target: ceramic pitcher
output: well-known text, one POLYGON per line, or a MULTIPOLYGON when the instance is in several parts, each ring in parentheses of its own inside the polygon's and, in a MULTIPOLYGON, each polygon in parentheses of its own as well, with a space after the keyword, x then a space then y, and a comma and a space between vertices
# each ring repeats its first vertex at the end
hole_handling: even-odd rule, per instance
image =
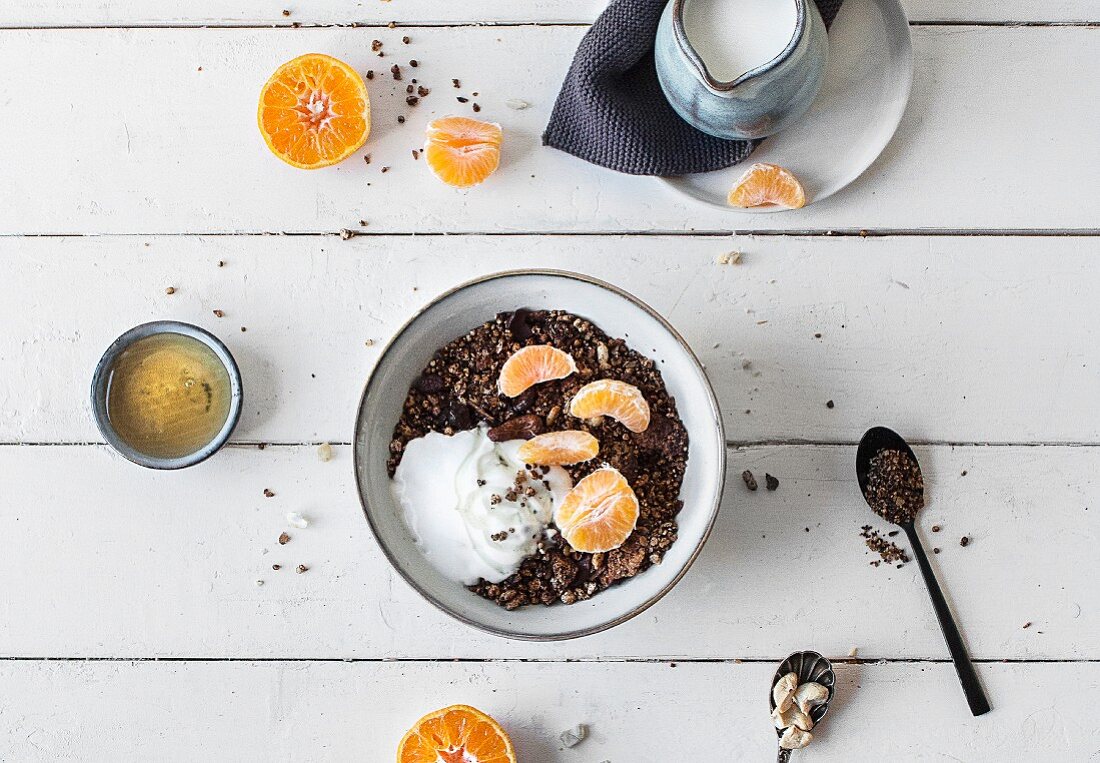
POLYGON ((716 81, 690 42, 685 31, 684 16, 691 11, 691 0, 670 0, 661 18, 655 42, 655 59, 658 76, 667 99, 683 119, 705 133, 725 139, 755 139, 774 134, 795 122, 807 111, 821 88, 826 68, 827 46, 826 27, 816 4, 810 0, 788 0, 796 5, 796 20, 792 36, 785 48, 772 59, 728 82, 716 81))

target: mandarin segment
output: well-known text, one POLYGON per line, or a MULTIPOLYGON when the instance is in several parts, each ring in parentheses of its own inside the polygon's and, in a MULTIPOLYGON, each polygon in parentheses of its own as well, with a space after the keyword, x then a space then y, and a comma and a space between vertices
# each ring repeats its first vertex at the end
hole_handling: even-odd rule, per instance
POLYGON ((548 381, 565 378, 578 370, 575 362, 571 355, 550 345, 533 345, 522 348, 509 357, 502 367, 498 382, 500 392, 508 397, 515 397, 537 384, 548 381))
POLYGON ((314 169, 332 165, 345 159, 361 147, 370 133, 370 107, 365 83, 358 73, 348 65, 330 56, 319 54, 306 54, 281 65, 262 88, 258 110, 258 124, 267 146, 277 157, 297 168, 314 169))
POLYGON ((632 432, 638 433, 643 432, 648 428, 650 421, 650 408, 641 391, 635 386, 618 380, 604 379, 586 384, 572 398, 569 411, 572 416, 583 419, 590 419, 601 416, 611 416, 632 432))
POLYGON ((527 465, 570 465, 593 459, 599 452, 599 441, 587 432, 576 430, 566 430, 542 434, 524 442, 518 450, 519 457, 527 465))
POLYGON ((747 170, 729 192, 728 203, 732 206, 745 208, 776 205, 792 209, 802 208, 806 202, 805 192, 797 177, 788 170, 777 165, 764 163, 755 163, 747 170))
POLYGON ((578 482, 555 509, 554 520, 563 537, 574 550, 586 553, 600 553, 613 550, 621 546, 634 530, 640 511, 638 499, 625 477, 617 470, 608 465, 593 472, 578 482))
POLYGON ((471 706, 455 705, 425 715, 407 732, 400 742, 397 753, 397 763, 516 763, 514 747, 507 734, 493 718, 471 706))
POLYGON ((499 166, 503 134, 500 125, 459 116, 449 116, 432 121, 427 127, 427 137, 424 149, 424 155, 427 165, 439 179, 451 186, 463 188, 479 184, 491 175, 499 166))

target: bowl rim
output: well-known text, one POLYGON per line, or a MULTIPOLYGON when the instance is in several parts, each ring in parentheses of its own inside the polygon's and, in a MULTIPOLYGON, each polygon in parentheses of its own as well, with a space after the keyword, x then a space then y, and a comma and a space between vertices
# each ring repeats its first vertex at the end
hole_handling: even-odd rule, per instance
POLYGON ((676 586, 695 562, 712 532, 720 509, 725 487, 727 453, 724 423, 715 393, 704 366, 681 334, 658 312, 636 296, 610 283, 588 275, 560 269, 530 268, 495 272, 466 281, 441 293, 417 310, 392 336, 378 357, 364 385, 357 412, 352 444, 352 466, 361 507, 375 541, 391 566, 420 596, 445 614, 477 630, 500 637, 530 642, 552 642, 570 640, 606 631, 639 615, 658 602, 676 586), (410 326, 431 308, 460 291, 491 281, 518 276, 549 276, 575 280, 604 289, 628 301, 652 317, 677 341, 693 363, 703 382, 712 419, 716 427, 720 445, 717 462, 716 488, 704 530, 690 555, 675 576, 656 593, 630 611, 603 623, 570 631, 550 634, 525 634, 479 622, 456 611, 425 590, 403 569, 382 539, 371 513, 361 476, 360 461, 365 455, 359 443, 366 402, 378 369, 410 326))
POLYGON ((143 467, 161 471, 171 471, 190 467, 202 463, 224 447, 240 420, 243 408, 243 385, 241 373, 236 360, 226 345, 211 332, 197 325, 175 320, 157 320, 136 325, 116 338, 103 353, 94 370, 90 386, 90 398, 93 418, 101 434, 110 447, 129 461, 143 467), (215 436, 206 444, 192 453, 177 457, 166 458, 147 455, 126 443, 111 426, 107 413, 105 400, 107 379, 114 362, 122 352, 139 340, 162 334, 177 334, 199 341, 210 349, 224 366, 230 379, 230 406, 226 420, 215 436))

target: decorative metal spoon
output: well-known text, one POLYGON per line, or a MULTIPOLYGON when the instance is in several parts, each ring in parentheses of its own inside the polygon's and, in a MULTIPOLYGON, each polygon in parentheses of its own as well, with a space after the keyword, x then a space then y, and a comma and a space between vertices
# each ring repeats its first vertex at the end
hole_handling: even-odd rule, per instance
MULTIPOLYGON (((799 685, 812 682, 818 683, 828 689, 829 694, 824 702, 811 708, 809 714, 815 728, 827 712, 835 691, 835 675, 830 661, 815 651, 794 652, 781 663, 774 676, 769 691, 769 710, 774 711, 776 707, 772 690, 782 677, 792 672, 797 673, 799 685)), ((792 750, 779 748, 777 763, 788 763, 792 750)), ((783 729, 776 729, 777 735, 781 738, 783 734, 783 729)))
MULTIPOLYGON (((912 519, 897 525, 905 532, 920 568, 970 709, 974 716, 982 715, 990 710, 990 705, 978 678, 952 614, 928 560, 915 527, 915 523, 912 519)), ((882 450, 898 450, 908 455, 919 472, 919 464, 909 445, 896 433, 886 427, 875 427, 865 433, 859 444, 856 457, 856 471, 858 484, 869 506, 868 483, 871 459, 882 450)), ((920 496, 923 507, 923 489, 920 496)))

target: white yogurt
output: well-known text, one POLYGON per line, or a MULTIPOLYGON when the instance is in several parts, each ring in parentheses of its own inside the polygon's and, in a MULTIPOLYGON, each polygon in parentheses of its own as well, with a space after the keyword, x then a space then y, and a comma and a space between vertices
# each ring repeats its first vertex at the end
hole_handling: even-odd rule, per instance
POLYGON ((496 583, 515 573, 523 559, 532 554, 553 516, 553 510, 573 486, 566 470, 551 466, 549 473, 538 479, 531 477, 520 486, 534 489, 534 495, 524 495, 522 489, 513 501, 506 496, 516 483, 517 473, 527 471, 517 452, 523 440, 494 443, 488 438, 486 426, 448 436, 434 432, 408 442, 394 476, 393 489, 418 546, 436 569, 449 579, 469 585, 481 579, 496 583))
POLYGON ((720 82, 731 82, 746 72, 770 61, 782 52, 793 37, 797 22, 796 0, 689 0, 685 6, 683 19, 685 34, 713 78, 720 82))

